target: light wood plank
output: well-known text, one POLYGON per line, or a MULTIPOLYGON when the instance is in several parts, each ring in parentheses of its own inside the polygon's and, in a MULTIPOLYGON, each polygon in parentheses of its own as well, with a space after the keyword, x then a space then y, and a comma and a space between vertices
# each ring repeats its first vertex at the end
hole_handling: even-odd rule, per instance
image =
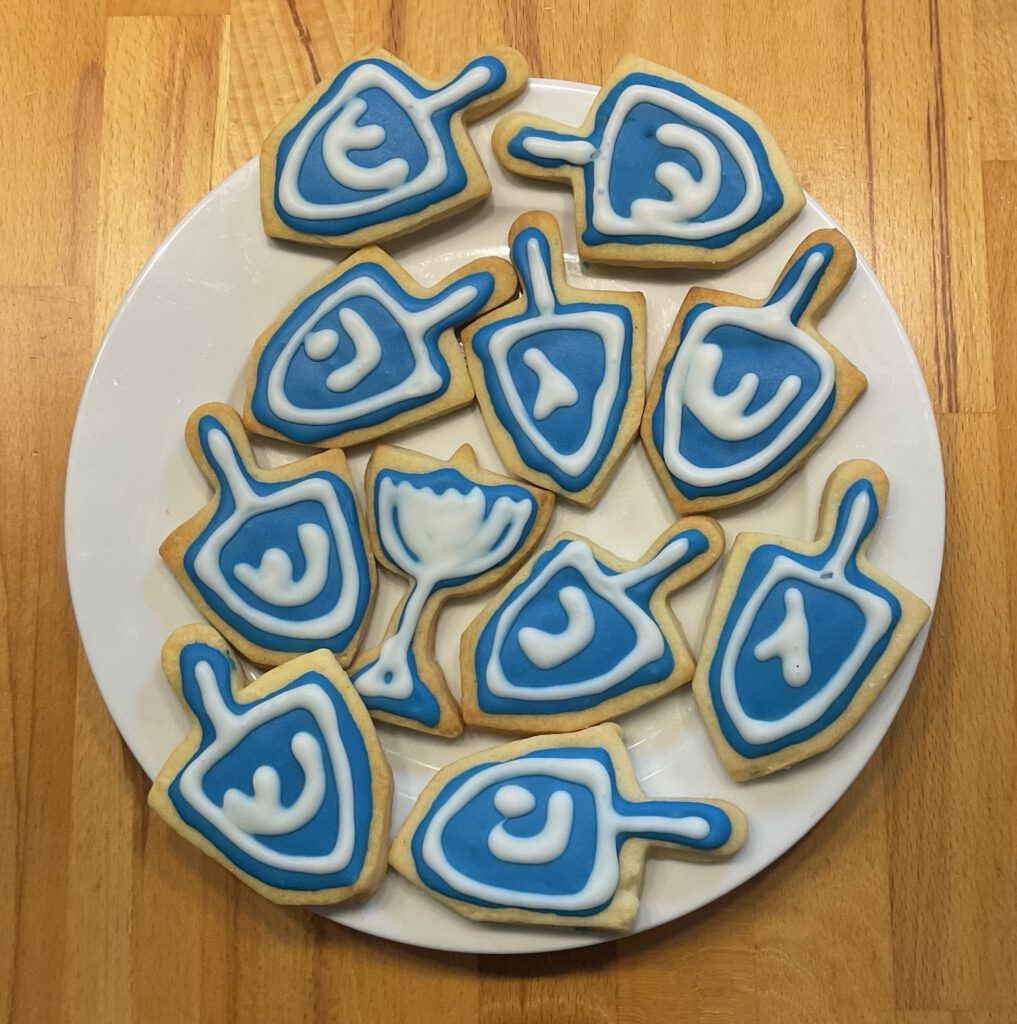
POLYGON ((907 327, 936 405, 946 411, 981 411, 993 408, 993 379, 988 337, 983 216, 980 187, 978 103, 971 68, 975 49, 969 0, 902 5, 891 0, 868 0, 863 9, 870 66, 872 173, 876 266, 907 327))
POLYGON ((617 1019, 617 988, 615 970, 615 945, 611 943, 584 950, 542 955, 482 958, 478 964, 481 976, 479 1013, 476 1019, 481 1024, 515 1024, 519 1021, 529 1021, 535 1024, 610 1024, 617 1019))
POLYGON ((230 11, 230 0, 107 0, 107 15, 111 17, 120 16, 174 16, 179 17, 201 15, 227 15, 230 11))
POLYGON ((102 149, 101 187, 104 200, 100 225, 96 270, 97 342, 129 285, 152 250, 182 215, 223 176, 225 169, 225 131, 227 19, 219 17, 167 18, 128 17, 109 19, 102 149))
POLYGON ((70 938, 62 923, 68 893, 68 829, 74 719, 75 644, 63 641, 75 634, 64 578, 61 505, 64 470, 78 388, 88 364, 91 297, 86 288, 0 287, 0 357, 7 368, 4 403, 0 407, 0 479, 4 480, 0 529, 0 562, 5 589, 3 701, 7 778, 0 793, 9 804, 3 816, 13 831, 0 842, 0 890, 7 911, 0 926, 0 972, 12 982, 6 990, 12 1021, 53 1021, 60 1006, 64 948, 70 938))
POLYGON ((1017 6, 1008 0, 974 0, 975 55, 981 136, 980 155, 984 161, 1017 160, 1017 6))
POLYGON ((1004 532, 999 484, 992 471, 1001 456, 994 418, 972 414, 944 416, 939 422, 949 485, 946 556, 941 591, 928 649, 909 696, 884 746, 889 798, 888 833, 891 855, 893 935, 897 1001, 902 1009, 988 1009, 1017 1006, 1017 871, 1013 798, 1017 775, 1017 745, 1011 627, 1007 602, 1012 580, 1003 551, 1012 550, 1012 533, 1004 532))
POLYGON ((101 7, 96 2, 67 4, 63 0, 35 0, 31 3, 0 3, 0 38, 4 41, 0 72, 0 97, 3 107, 3 140, 0 146, 0 177, 3 199, 3 253, 0 257, 0 285, 57 286, 91 284, 97 180, 94 171, 98 145, 102 89, 103 20, 101 7))
POLYGON ((617 944, 618 1024, 646 1024, 711 1021, 717 1024, 756 1024, 760 1020, 757 969, 755 886, 750 884, 714 905, 683 919, 617 944))

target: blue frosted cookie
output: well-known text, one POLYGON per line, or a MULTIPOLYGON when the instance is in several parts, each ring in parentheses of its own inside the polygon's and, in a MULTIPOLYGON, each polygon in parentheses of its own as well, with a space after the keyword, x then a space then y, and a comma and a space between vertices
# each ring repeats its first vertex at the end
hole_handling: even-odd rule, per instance
POLYGON ((375 597, 376 569, 365 539, 366 531, 343 452, 329 451, 266 470, 256 463, 238 414, 229 406, 212 402, 193 411, 185 431, 186 445, 214 491, 211 500, 164 541, 159 552, 197 608, 247 658, 259 665, 276 665, 300 654, 326 648, 345 665, 352 659, 365 627, 375 597))
POLYGON ((643 557, 633 562, 619 557, 574 534, 562 534, 529 561, 485 607, 463 635, 460 652, 463 715, 467 723, 506 731, 533 733, 571 731, 611 719, 678 689, 691 680, 695 665, 681 626, 670 607, 669 596, 701 575, 720 557, 725 540, 715 521, 696 516, 676 522, 655 541, 643 557))
POLYGON ((581 127, 575 128, 526 113, 509 114, 498 123, 493 140, 496 156, 508 169, 530 177, 563 180, 573 188, 579 253, 590 261, 646 266, 669 265, 709 269, 732 265, 752 254, 774 237, 802 208, 805 197, 781 150, 757 115, 740 104, 673 71, 631 55, 623 58, 602 88, 581 127))
POLYGON ((648 799, 637 782, 617 724, 606 724, 562 736, 540 736, 477 752, 440 770, 424 789, 393 844, 389 857, 393 867, 416 885, 461 914, 475 920, 625 930, 631 927, 638 909, 644 861, 649 851, 658 846, 689 860, 708 862, 734 855, 746 839, 747 823, 739 808, 713 799, 648 799))
POLYGON ((825 229, 811 233, 798 245, 765 301, 697 287, 690 290, 679 311, 651 381, 641 429, 644 447, 675 511, 680 514, 718 509, 751 500, 777 488, 829 435, 867 388, 866 377, 818 332, 817 322, 846 284, 855 268, 854 249, 840 231, 825 229))
POLYGON ((509 101, 524 88, 529 70, 523 57, 512 48, 495 48, 474 58, 448 79, 437 82, 426 80, 382 48, 368 48, 327 79, 288 114, 265 140, 261 156, 261 206, 266 234, 315 244, 356 247, 400 235, 474 205, 490 193, 489 179, 464 125, 509 101))
POLYGON ((456 331, 458 327, 507 301, 516 292, 515 276, 508 262, 491 256, 474 260, 432 286, 423 286, 381 249, 367 246, 313 282, 257 339, 249 363, 244 419, 250 431, 300 444, 322 447, 349 447, 436 417, 471 403, 474 393, 456 331))
POLYGON ((293 660, 248 683, 223 637, 205 625, 178 628, 165 643, 161 659, 168 679, 192 722, 188 734, 170 756, 153 783, 148 802, 176 831, 271 901, 288 904, 328 904, 371 893, 385 876, 393 780, 370 718, 343 671, 328 652, 321 650, 293 660))
POLYGON ((510 250, 522 290, 521 296, 471 324, 463 333, 463 342, 480 409, 503 461, 513 473, 586 506, 594 504, 603 492, 638 429, 645 389, 646 303, 642 293, 584 289, 566 282, 560 230, 554 218, 543 211, 520 215, 509 231, 510 250))
POLYGON ((697 703, 725 768, 738 780, 780 770, 832 747, 857 723, 880 693, 929 616, 929 606, 868 561, 866 552, 889 495, 889 482, 880 467, 863 459, 842 463, 829 477, 820 505, 816 540, 809 542, 762 534, 740 534, 734 543, 709 614, 693 686, 697 703))

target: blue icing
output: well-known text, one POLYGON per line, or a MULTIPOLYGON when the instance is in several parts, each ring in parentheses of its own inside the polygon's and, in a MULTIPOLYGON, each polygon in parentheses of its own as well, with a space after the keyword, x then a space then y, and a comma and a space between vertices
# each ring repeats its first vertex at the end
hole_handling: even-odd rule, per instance
POLYGON ((346 704, 327 678, 310 670, 271 694, 245 705, 235 701, 230 686, 232 660, 220 650, 202 642, 184 645, 179 656, 183 700, 196 716, 202 732, 198 748, 170 782, 167 793, 178 814, 240 869, 261 882, 280 889, 311 891, 353 885, 361 875, 367 852, 373 808, 370 761, 364 739, 346 704), (253 797, 255 770, 265 767, 275 770, 280 783, 278 804, 283 813, 293 809, 307 785, 306 775, 291 750, 292 739, 300 733, 313 738, 325 779, 322 798, 292 830, 270 835, 242 832, 271 855, 287 858, 328 858, 339 841, 341 813, 339 795, 345 781, 338 779, 327 745, 326 730, 332 735, 333 723, 323 722, 305 706, 290 707, 271 717, 258 710, 275 702, 283 695, 310 689, 326 696, 338 722, 338 738, 348 762, 354 804, 350 818, 354 831, 351 855, 343 868, 321 871, 307 870, 307 866, 269 864, 226 834, 222 810, 225 794, 231 790, 253 797), (220 731, 217 722, 241 731, 241 735, 196 777, 201 792, 214 808, 213 820, 185 796, 182 781, 216 741, 220 731), (214 695, 202 692, 196 672, 203 661, 212 669, 215 685, 214 695), (250 731, 244 732, 244 718, 252 712, 250 731))
MULTIPOLYGON (((785 205, 785 196, 773 172, 765 146, 753 126, 731 110, 712 101, 684 83, 636 71, 625 76, 598 102, 593 129, 588 136, 524 127, 508 142, 507 151, 515 158, 550 170, 569 164, 582 167, 586 224, 582 238, 587 245, 611 244, 694 246, 721 250, 776 215, 785 205), (606 233, 595 226, 598 186, 594 180, 595 165, 607 158, 600 152, 606 128, 624 92, 635 86, 649 86, 666 91, 721 119, 741 137, 750 153, 761 182, 761 199, 756 213, 736 226, 707 237, 683 238, 674 235, 630 232, 606 233), (526 150, 527 139, 549 143, 544 155, 536 155, 526 150), (580 158, 566 147, 577 142, 589 143, 590 150, 580 158)), ((703 167, 696 155, 680 145, 667 145, 656 138, 657 129, 666 124, 692 130, 715 152, 719 162, 720 185, 716 195, 703 211, 687 219, 690 224, 711 223, 735 211, 747 192, 745 177, 729 147, 713 132, 651 101, 637 101, 625 114, 616 136, 607 175, 606 199, 614 213, 628 219, 634 201, 641 199, 670 201, 673 193, 655 177, 662 164, 678 164, 696 185, 703 180, 703 167)))
MULTIPOLYGON (((625 841, 635 837, 676 843, 691 849, 716 850, 731 837, 732 827, 728 814, 714 805, 692 801, 628 801, 619 794, 613 762, 603 747, 562 747, 534 750, 512 760, 515 770, 507 779, 484 787, 450 816, 437 840, 451 867, 474 882, 524 894, 535 894, 552 899, 580 894, 589 883, 596 864, 597 835, 602 828, 612 829, 616 857, 625 841), (548 803, 556 793, 567 793, 572 805, 572 826, 560 854, 549 862, 527 863, 503 860, 493 854, 488 844, 492 832, 501 824, 511 837, 535 837, 552 824, 548 803), (605 806, 600 794, 579 781, 528 772, 527 762, 536 758, 560 760, 565 765, 574 760, 593 760, 607 772, 611 793, 605 806), (644 830, 639 820, 651 817, 678 819, 693 815, 704 818, 710 826, 706 837, 697 839, 644 830), (533 809, 509 819, 495 807, 495 795, 506 786, 521 787, 533 796, 533 809), (613 819, 627 819, 620 827, 613 819)), ((502 762, 489 762, 472 766, 446 781, 412 835, 410 846, 415 866, 423 884, 437 893, 483 907, 525 906, 514 901, 494 902, 456 888, 429 863, 424 851, 424 840, 438 813, 472 778, 502 762)), ((526 904, 524 909, 587 917, 602 911, 610 902, 610 898, 595 905, 574 909, 526 904)))
POLYGON ((451 381, 451 370, 438 345, 443 332, 476 316, 491 298, 495 284, 493 275, 485 271, 467 274, 435 295, 423 298, 406 291, 382 265, 368 262, 355 265, 302 300, 270 337, 258 357, 250 408, 260 423, 299 443, 311 444, 389 422, 407 411, 431 404, 445 394, 451 381), (349 386, 330 388, 327 383, 330 374, 352 364, 357 354, 356 341, 340 320, 351 312, 373 333, 382 354, 375 367, 349 386), (325 359, 310 355, 306 346, 307 336, 326 331, 334 332, 339 342, 325 359), (280 408, 269 382, 273 373, 281 374, 283 396, 298 411, 280 408), (400 312, 394 313, 376 293, 390 297, 400 312), (411 386, 422 372, 429 376, 425 387, 411 386), (355 294, 366 284, 368 294, 355 294), (387 402, 377 399, 391 392, 387 402))
POLYGON ((224 425, 211 414, 199 420, 198 433, 204 455, 215 473, 221 489, 214 515, 184 553, 184 571, 215 614, 248 641, 271 650, 302 653, 325 647, 336 652, 346 649, 358 631, 370 605, 372 590, 369 557, 361 534, 354 493, 342 478, 324 471, 289 480, 271 483, 257 480, 249 473, 224 425), (294 583, 303 579, 308 569, 298 530, 307 523, 320 529, 328 538, 327 570, 322 585, 310 599, 296 605, 276 604, 246 586, 237 575, 237 566, 260 567, 267 549, 285 552, 291 562, 294 583), (327 616, 337 607, 345 592, 355 581, 358 591, 352 614, 344 626, 325 636, 319 631, 308 637, 299 636, 299 625, 327 616), (200 552, 222 531, 226 532, 217 561, 234 603, 242 602, 243 612, 233 607, 221 589, 202 575, 198 561, 200 552), (314 479, 326 484, 341 520, 341 539, 321 502, 301 494, 301 483, 314 479), (238 507, 233 489, 238 483, 265 507, 238 523, 230 522, 238 507), (211 448, 208 436, 214 431, 225 440, 224 461, 211 448), (344 571, 339 544, 345 544, 356 575, 344 571), (280 493, 293 490, 293 503, 270 507, 280 493), (251 620, 261 615, 272 616, 274 628, 264 628, 251 620), (286 630, 291 622, 295 632, 286 630))
POLYGON ((690 529, 675 536, 654 557, 621 574, 589 556, 595 569, 584 571, 566 557, 578 550, 590 551, 584 541, 561 540, 535 559, 524 579, 509 592, 484 625, 473 656, 479 708, 490 714, 558 714, 588 710, 622 694, 666 680, 674 670, 674 657, 649 606, 656 591, 668 577, 709 549, 709 540, 700 530, 690 529), (588 644, 556 665, 545 667, 532 663, 519 639, 522 630, 533 630, 560 637, 568 636, 569 618, 560 595, 565 587, 578 588, 585 596, 594 619, 594 633, 588 644), (635 617, 648 625, 661 653, 641 658, 614 683, 587 693, 571 693, 550 700, 540 692, 550 686, 577 688, 615 670, 636 651, 639 639, 631 618, 635 617), (620 595, 597 593, 590 576, 624 581, 620 595), (515 694, 509 695, 492 690, 493 665, 498 665, 515 694), (624 598, 632 605, 623 608, 624 598))
POLYGON ((482 367, 486 389, 495 414, 509 435, 522 461, 534 470, 549 476, 565 491, 580 492, 593 481, 615 443, 631 385, 633 324, 630 309, 617 303, 563 303, 553 291, 550 245, 546 236, 533 226, 518 233, 512 244, 512 257, 522 280, 527 308, 516 316, 497 319, 474 332, 472 348, 482 367), (531 350, 536 350, 574 386, 578 399, 572 404, 559 406, 539 419, 535 410, 540 387, 539 375, 525 360, 531 350), (594 399, 610 370, 606 338, 580 319, 569 323, 570 316, 589 314, 613 318, 621 328, 622 343, 611 362, 617 364, 618 379, 606 416, 594 416, 594 399), (531 334, 523 329, 508 347, 501 370, 511 381, 507 386, 499 372, 499 361, 492 349, 497 338, 541 317, 531 334), (602 429, 604 434, 592 452, 575 467, 562 465, 561 458, 576 454, 594 432, 602 429), (522 420, 513 408, 509 387, 522 405, 522 420), (538 247, 540 257, 534 262, 527 253, 532 242, 538 247), (553 298, 553 308, 541 308, 542 292, 553 298), (543 319, 551 313, 560 323, 548 327, 543 319))
POLYGON ((418 213, 465 190, 469 180, 452 136, 451 121, 455 114, 479 98, 497 90, 507 79, 505 64, 495 57, 483 56, 469 62, 451 82, 437 90, 429 90, 414 77, 388 61, 372 58, 356 61, 344 68, 279 143, 275 170, 274 207, 281 220, 295 230, 320 235, 342 235, 418 213), (327 166, 323 151, 327 133, 341 112, 359 100, 363 108, 343 142, 347 159, 358 168, 374 169, 394 160, 406 161, 404 183, 419 185, 401 197, 384 198, 400 186, 364 188, 360 182, 351 185, 337 179, 327 166), (311 121, 328 108, 359 70, 367 67, 382 71, 388 89, 373 83, 352 93, 315 129, 299 167, 297 182, 301 197, 316 206, 347 206, 348 212, 314 218, 290 212, 280 191, 280 179, 290 153, 311 121), (424 126, 416 125, 399 93, 404 88, 425 117, 424 126), (432 146, 440 149, 446 168, 429 182, 421 180, 437 168, 427 151, 432 146), (373 208, 358 208, 352 205, 370 199, 377 200, 373 208), (368 129, 362 141, 351 138, 358 129, 368 129), (380 142, 369 134, 379 128, 384 132, 380 142))
POLYGON ((862 572, 857 563, 858 549, 874 528, 879 515, 876 494, 870 481, 863 478, 850 485, 842 498, 836 528, 827 548, 817 555, 804 555, 776 544, 761 545, 750 555, 727 613, 711 662, 708 687, 721 731, 730 746, 745 758, 763 757, 812 738, 836 721, 845 711, 888 646, 903 612, 895 594, 862 572), (887 624, 870 638, 859 666, 841 688, 826 711, 809 724, 767 742, 753 742, 741 735, 721 690, 722 669, 736 627, 747 605, 756 597, 778 559, 808 570, 805 580, 785 570, 777 572, 756 611, 740 649, 734 652, 735 691, 742 710, 754 721, 778 724, 809 700, 824 692, 864 637, 866 614, 857 594, 872 595, 887 624), (786 592, 793 588, 801 594, 808 637, 807 648, 812 670, 806 683, 797 686, 785 681, 780 657, 758 658, 754 653, 758 644, 776 633, 786 618, 786 592), (852 527, 849 517, 856 500, 868 500, 867 515, 852 527), (840 593, 835 589, 841 578, 846 582, 850 594, 840 593), (845 559, 842 574, 837 571, 837 559, 845 559))
MULTIPOLYGON (((436 727, 440 722, 441 710, 437 699, 420 676, 412 646, 406 653, 406 659, 412 684, 412 691, 409 697, 396 698, 379 695, 361 695, 365 705, 370 711, 382 711, 418 722, 430 728, 436 727)), ((350 680, 356 685, 357 681, 369 669, 373 668, 376 662, 372 662, 355 671, 350 680)))
MULTIPOLYGON (((384 711, 434 728, 440 721, 441 707, 419 671, 414 648, 419 617, 431 596, 440 590, 458 587, 506 563, 524 544, 535 526, 539 503, 529 491, 515 484, 479 484, 453 467, 445 467, 421 473, 406 473, 384 467, 375 475, 373 500, 377 533, 384 556, 403 571, 411 581, 411 589, 404 600, 395 628, 378 650, 376 659, 359 666, 351 678, 370 710, 384 711), (509 518, 500 531, 488 538, 487 552, 495 553, 504 546, 504 555, 477 571, 456 572, 451 564, 437 576, 426 570, 425 554, 414 550, 412 538, 407 536, 407 528, 416 527, 415 536, 420 537, 419 515, 431 514, 438 519, 430 533, 431 541, 441 533, 442 496, 460 495, 464 498, 479 493, 483 500, 483 512, 469 527, 478 533, 507 499, 526 509, 524 522, 509 518), (424 504, 436 504, 423 510, 401 505, 398 497, 393 500, 390 520, 384 518, 386 486, 397 489, 409 483, 414 498, 430 492, 424 504), (392 694, 389 690, 400 685, 408 692, 392 694)), ((471 536, 466 535, 443 539, 460 545, 469 562, 471 536)))
MULTIPOLYGON (((836 381, 822 404, 793 437, 761 470, 740 475, 737 468, 772 444, 814 398, 823 385, 821 369, 811 354, 789 341, 734 323, 722 322, 713 326, 699 344, 715 345, 724 355, 714 383, 716 396, 730 395, 747 375, 752 374, 759 380, 756 393, 743 411, 750 416, 773 399, 784 380, 795 376, 802 382, 797 395, 771 424, 750 437, 733 440, 716 436, 692 411, 681 396, 681 428, 677 452, 695 467, 732 470, 725 482, 705 486, 677 475, 670 466, 666 466, 676 488, 688 498, 730 494, 762 482, 784 467, 812 440, 828 418, 836 400, 836 381)), ((807 248, 786 272, 762 310, 781 302, 792 288, 799 286, 802 291, 788 317, 789 324, 797 325, 834 256, 834 248, 826 242, 807 248), (822 255, 822 262, 808 280, 803 279, 806 262, 812 254, 822 255)), ((682 353, 681 347, 699 318, 710 310, 725 308, 704 301, 689 309, 680 327, 680 343, 663 369, 660 396, 651 416, 651 433, 656 450, 664 457, 666 394, 675 363, 682 353)))

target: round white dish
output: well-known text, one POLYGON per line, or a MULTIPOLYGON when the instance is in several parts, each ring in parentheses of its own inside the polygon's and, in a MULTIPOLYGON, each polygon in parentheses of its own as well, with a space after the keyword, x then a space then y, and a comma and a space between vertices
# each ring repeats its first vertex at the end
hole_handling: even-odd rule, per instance
MULTIPOLYGON (((186 732, 186 719, 159 670, 159 648, 174 627, 200 618, 157 555, 161 539, 208 500, 208 489, 183 444, 183 427, 194 406, 216 399, 241 406, 247 358, 254 339, 289 300, 338 257, 328 251, 275 242, 263 234, 259 209, 257 160, 251 160, 204 198, 161 244, 137 278, 111 324, 84 391, 71 446, 66 489, 66 551, 73 603, 89 663, 120 732, 146 772, 153 775, 186 732)), ((889 505, 869 557, 932 605, 938 590, 944 535, 944 483, 936 426, 925 386, 904 329, 869 266, 860 260, 857 271, 822 323, 822 331, 869 377, 869 392, 801 471, 767 498, 718 516, 729 540, 745 529, 812 537, 821 489, 831 469, 843 459, 864 456, 883 465, 892 483, 889 505)), ((690 687, 621 719, 638 776, 649 795, 723 797, 743 807, 750 821, 750 840, 731 861, 701 866, 668 859, 649 860, 636 932, 679 917, 729 892, 783 854, 829 810, 865 765, 890 725, 909 687, 925 643, 924 631, 861 724, 832 751, 776 776, 741 785, 725 776, 694 708, 690 687)), ((546 208, 562 222, 570 279, 602 286, 643 290, 648 302, 648 371, 652 371, 675 314, 692 283, 764 296, 793 249, 810 230, 834 223, 814 201, 763 253, 721 274, 581 266, 576 257, 570 190, 510 176, 490 154, 491 117, 471 131, 493 181, 493 196, 480 208, 386 246, 421 281, 434 282, 480 254, 507 254, 507 228, 519 213, 546 208)), ((330 919, 376 935, 429 948, 494 953, 534 952, 579 946, 611 938, 578 930, 486 925, 463 919, 391 872, 376 895, 364 905, 322 909, 330 919)), ((638 445, 629 452, 604 499, 589 512, 560 501, 547 536, 573 529, 629 558, 639 555, 673 517, 645 455, 638 445)), ((379 730, 395 774, 394 829, 436 767, 506 738, 473 730, 453 742, 383 725, 379 730)), ((502 468, 475 406, 398 435, 398 442, 444 458, 466 439, 475 445, 483 465, 502 468)), ((597 90, 581 84, 533 80, 515 106, 571 123, 581 122, 597 90)), ((483 599, 450 603, 440 621, 437 652, 455 686, 458 638, 483 599)), ((673 600, 694 649, 719 571, 716 567, 673 600)), ((396 580, 384 578, 367 642, 379 637, 401 590, 396 580)), ((266 464, 298 457, 294 447, 254 442, 266 464)), ((350 457, 354 475, 361 482, 370 446, 362 446, 350 457)))

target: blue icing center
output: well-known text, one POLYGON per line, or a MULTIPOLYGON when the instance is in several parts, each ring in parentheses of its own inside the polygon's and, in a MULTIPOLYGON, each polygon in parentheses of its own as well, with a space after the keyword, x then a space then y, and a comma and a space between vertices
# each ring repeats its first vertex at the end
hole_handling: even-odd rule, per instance
MULTIPOLYGON (((237 704, 230 690, 230 660, 220 650, 203 643, 186 644, 180 654, 183 699, 196 715, 202 730, 200 745, 168 786, 168 795, 179 816, 247 874, 275 888, 308 891, 353 885, 360 876, 366 856, 373 810, 370 761, 363 736, 344 702, 329 681, 317 672, 305 673, 276 692, 250 704, 237 704), (340 740, 350 765, 353 788, 354 852, 342 870, 321 873, 267 865, 255 855, 240 848, 185 798, 180 785, 181 776, 214 742, 218 733, 195 678, 195 670, 200 662, 207 662, 213 671, 223 712, 240 719, 277 696, 304 687, 315 687, 327 696, 337 716, 340 740)), ((289 833, 253 836, 275 854, 290 857, 321 858, 331 853, 337 842, 340 821, 339 788, 320 724, 308 710, 297 706, 256 725, 206 771, 201 782, 201 793, 219 809, 231 788, 252 797, 254 772, 265 765, 275 770, 280 781, 279 804, 289 810, 301 796, 307 779, 290 749, 293 738, 301 732, 313 738, 320 752, 325 780, 324 796, 312 817, 289 833)))
MULTIPOLYGON (((540 430, 557 451, 570 455, 580 448, 593 421, 593 402, 597 382, 602 379, 605 369, 603 344, 597 333, 581 330, 551 330, 537 332, 513 346, 508 355, 508 367, 524 405, 532 420, 537 396, 539 379, 535 371, 525 365, 523 358, 528 349, 536 349, 544 353, 554 367, 574 371, 581 366, 584 387, 576 387, 579 395, 576 404, 558 408, 539 421, 540 430)), ((624 393, 619 393, 620 405, 624 405, 624 393)))

